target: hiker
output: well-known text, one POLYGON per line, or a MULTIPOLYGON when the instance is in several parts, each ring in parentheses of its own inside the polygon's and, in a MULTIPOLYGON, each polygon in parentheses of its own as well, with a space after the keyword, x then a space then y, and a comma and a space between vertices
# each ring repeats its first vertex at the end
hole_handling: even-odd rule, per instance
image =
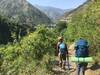
POLYGON ((66 55, 67 57, 67 61, 68 59, 68 51, 67 46, 63 41, 63 37, 58 37, 57 49, 58 53, 59 61, 59 66, 64 69, 65 69, 66 61, 66 55))
MULTIPOLYGON (((89 56, 88 46, 89 48, 88 43, 88 42, 82 38, 81 38, 75 42, 75 55, 77 58, 82 57, 84 58, 89 56)), ((75 75, 85 75, 85 71, 88 64, 89 63, 87 63, 83 61, 84 62, 78 62, 77 65, 77 74, 75 75)))

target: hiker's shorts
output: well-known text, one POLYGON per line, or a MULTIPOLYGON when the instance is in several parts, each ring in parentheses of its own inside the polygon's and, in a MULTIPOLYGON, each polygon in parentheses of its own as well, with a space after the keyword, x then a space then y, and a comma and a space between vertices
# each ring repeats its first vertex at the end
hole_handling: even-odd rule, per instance
POLYGON ((66 61, 66 54, 63 54, 59 53, 60 60, 66 61))

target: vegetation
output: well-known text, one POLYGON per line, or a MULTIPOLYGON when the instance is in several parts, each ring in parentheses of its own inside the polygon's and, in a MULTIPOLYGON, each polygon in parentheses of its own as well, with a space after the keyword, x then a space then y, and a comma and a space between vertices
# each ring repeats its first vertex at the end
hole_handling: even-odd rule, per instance
POLYGON ((56 30, 57 28, 58 32, 61 32, 65 29, 67 29, 67 23, 64 21, 58 21, 56 25, 56 30))
POLYGON ((99 53, 100 55, 100 48, 99 50, 100 46, 100 40, 99 42, 100 38, 100 23, 96 21, 99 21, 100 17, 100 10, 99 12, 100 8, 100 0, 96 0, 98 1, 94 3, 95 2, 89 2, 88 5, 85 6, 83 10, 79 11, 77 9, 76 13, 75 13, 71 16, 72 18, 70 23, 68 23, 68 28, 64 35, 66 37, 67 35, 68 40, 66 40, 70 42, 74 42, 74 40, 76 40, 80 38, 80 37, 84 38, 89 41, 90 47, 90 53, 91 55, 96 57, 97 60, 95 61, 99 61, 98 58, 100 58, 99 53))
POLYGON ((51 66, 53 65, 51 61, 53 61, 54 51, 55 51, 53 47, 53 45, 56 41, 55 39, 56 37, 54 31, 52 31, 48 29, 44 28, 46 27, 40 27, 40 25, 34 33, 31 33, 25 37, 18 43, 10 45, 9 44, 5 46, 0 48, 0 74, 3 75, 25 75, 36 74, 38 75, 42 73, 45 75, 49 74, 50 69, 51 71, 51 66))
POLYGON ((11 36, 11 32, 10 31, 8 22, 6 22, 6 19, 0 16, 0 44, 4 43, 4 44, 8 42, 9 40, 10 42, 11 36))
POLYGON ((8 17, 2 16, 0 14, 0 44, 7 44, 8 42, 12 42, 16 40, 16 42, 20 40, 21 38, 21 37, 25 36, 28 32, 34 31, 34 28, 31 27, 27 25, 23 26, 24 25, 17 22, 11 21, 7 18, 8 17))
POLYGON ((54 65, 53 61, 55 60, 54 58, 55 48, 54 50, 54 45, 56 42, 56 38, 60 35, 59 33, 64 36, 66 42, 67 41, 69 43, 73 43, 73 42, 81 37, 82 37, 88 40, 90 45, 90 54, 95 57, 96 61, 99 62, 100 62, 98 59, 100 58, 100 49, 99 51, 100 45, 100 21, 100 11, 99 13, 100 7, 100 0, 96 0, 96 2, 90 2, 85 6, 84 10, 78 11, 74 13, 71 17, 71 21, 69 23, 61 22, 58 23, 56 28, 54 29, 50 29, 45 26, 46 25, 41 25, 37 26, 35 31, 34 32, 30 32, 32 28, 28 28, 17 22, 13 22, 8 20, 7 18, 0 16, 0 55, 0 75, 39 75, 43 74, 44 75, 53 75, 52 68, 54 65), (17 40, 17 42, 14 42, 14 40, 17 40), (12 43, 9 43, 10 42, 12 43), (5 44, 7 45, 4 45, 5 44))

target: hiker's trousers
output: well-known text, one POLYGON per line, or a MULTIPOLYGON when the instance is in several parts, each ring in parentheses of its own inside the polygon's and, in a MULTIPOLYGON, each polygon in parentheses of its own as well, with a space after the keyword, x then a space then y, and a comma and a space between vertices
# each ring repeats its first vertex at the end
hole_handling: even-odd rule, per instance
POLYGON ((86 63, 78 63, 77 66, 76 71, 76 75, 85 75, 85 71, 88 64, 86 63))

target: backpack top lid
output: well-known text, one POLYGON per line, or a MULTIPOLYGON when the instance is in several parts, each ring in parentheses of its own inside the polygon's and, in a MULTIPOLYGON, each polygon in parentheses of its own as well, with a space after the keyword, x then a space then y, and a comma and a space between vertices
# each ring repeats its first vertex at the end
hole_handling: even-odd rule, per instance
POLYGON ((88 42, 85 40, 81 38, 76 42, 75 46, 88 46, 88 42))
POLYGON ((87 41, 83 39, 80 39, 76 42, 75 47, 75 51, 76 49, 75 53, 76 57, 84 57, 88 56, 88 42, 87 41))

